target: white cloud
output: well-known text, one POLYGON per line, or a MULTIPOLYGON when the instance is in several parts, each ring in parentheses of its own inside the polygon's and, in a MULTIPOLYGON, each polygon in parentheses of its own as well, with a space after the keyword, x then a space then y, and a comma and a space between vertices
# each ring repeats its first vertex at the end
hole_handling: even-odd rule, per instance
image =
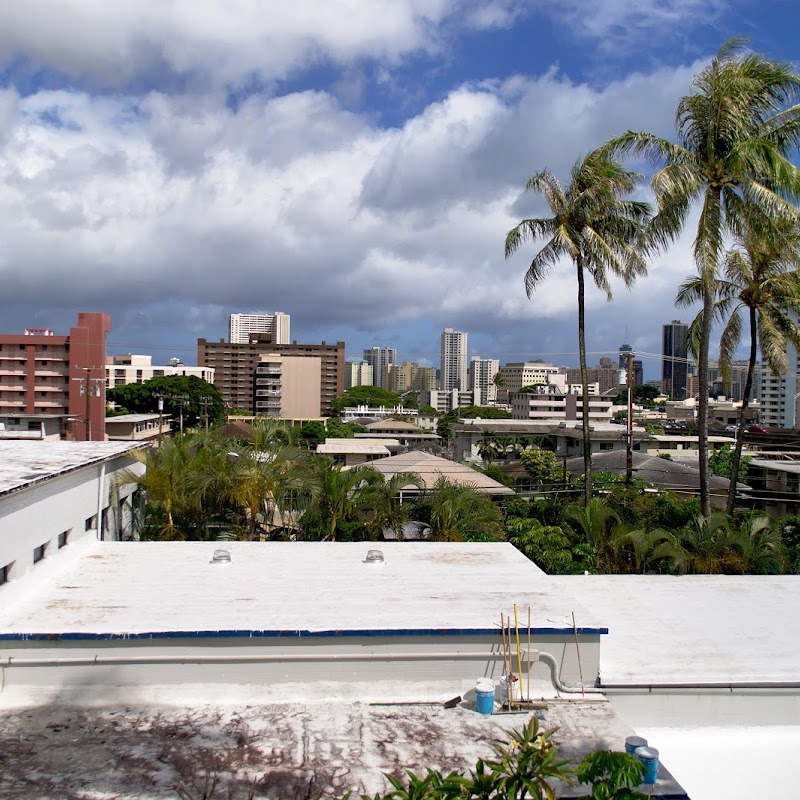
POLYGON ((378 59, 387 64, 397 63, 414 52, 437 52, 445 39, 442 27, 445 22, 482 29, 510 25, 525 6, 513 0, 363 0, 239 0, 235 3, 221 3, 216 0, 123 0, 119 3, 100 0, 29 0, 24 3, 0 3, 0 51, 8 62, 21 56, 35 69, 42 67, 102 86, 121 86, 132 79, 171 75, 213 85, 243 85, 255 76, 266 81, 285 79, 303 68, 328 62, 346 66, 362 59, 378 59))
MULTIPOLYGON (((0 130, 7 133, 0 154, 0 261, 4 284, 0 310, 19 327, 37 322, 23 315, 31 308, 44 315, 54 308, 107 310, 135 330, 155 329, 170 319, 178 337, 215 336, 200 325, 204 313, 217 324, 227 311, 258 307, 283 309, 293 315, 293 329, 377 331, 418 324, 454 325, 502 343, 508 352, 574 348, 575 282, 571 264, 555 270, 530 302, 524 295, 522 277, 534 247, 507 262, 503 258, 504 233, 525 213, 537 208, 534 198, 520 198, 528 174, 544 165, 563 176, 576 158, 626 126, 668 132, 675 101, 688 85, 691 67, 632 76, 598 91, 555 74, 459 86, 398 129, 382 130, 367 116, 346 111, 327 93, 306 91, 266 99, 254 95, 233 111, 215 92, 201 97, 160 93, 97 96, 75 91, 39 92, 19 100, 13 92, 0 97, 0 130)), ((674 315, 671 305, 677 283, 690 270, 688 239, 653 265, 652 276, 629 294, 620 288, 612 306, 593 290, 588 297, 589 330, 600 347, 616 347, 624 339, 624 326, 651 329, 655 348, 662 323, 674 315)))

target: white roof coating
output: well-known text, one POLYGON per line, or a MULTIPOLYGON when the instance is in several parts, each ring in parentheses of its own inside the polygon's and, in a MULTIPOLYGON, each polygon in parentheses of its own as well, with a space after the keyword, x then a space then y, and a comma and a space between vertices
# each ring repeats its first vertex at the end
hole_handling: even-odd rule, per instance
POLYGON ((0 441, 0 495, 95 463, 100 463, 142 447, 141 443, 119 442, 18 441, 0 441))
POLYGON ((533 629, 572 632, 571 612, 575 611, 579 630, 587 632, 600 626, 596 616, 576 606, 572 599, 509 543, 456 543, 152 542, 97 542, 77 555, 71 565, 52 580, 37 582, 32 591, 0 612, 0 638, 17 638, 26 634, 130 634, 241 631, 300 634, 330 631, 497 631, 501 611, 532 607, 533 629), (230 551, 232 561, 225 565, 209 563, 216 548, 230 551), (363 563, 369 549, 381 549, 385 564, 363 563))
POLYGON ((359 443, 351 439, 349 444, 341 443, 327 443, 317 445, 316 453, 333 455, 342 454, 356 454, 390 456, 390 450, 384 445, 368 443, 359 443))
POLYGON ((800 600, 800 576, 608 576, 550 576, 557 595, 571 597, 598 615, 610 631, 601 644, 600 673, 602 685, 628 684, 651 685, 729 683, 800 682, 800 617, 794 612, 800 600))
POLYGON ((123 422, 127 423, 134 422, 139 422, 158 419, 160 415, 157 413, 141 413, 137 414, 125 414, 113 416, 106 416, 105 420, 107 424, 117 422, 123 422))

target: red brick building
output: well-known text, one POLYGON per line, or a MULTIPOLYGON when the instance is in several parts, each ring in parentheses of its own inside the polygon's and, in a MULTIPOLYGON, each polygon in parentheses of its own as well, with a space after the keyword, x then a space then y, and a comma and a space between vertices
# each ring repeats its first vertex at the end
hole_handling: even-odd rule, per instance
POLYGON ((69 439, 101 441, 105 439, 105 383, 106 337, 111 328, 111 316, 96 312, 79 312, 77 323, 66 336, 57 336, 49 329, 28 329, 21 335, 0 335, 0 414, 63 414, 68 422, 66 430, 69 439))

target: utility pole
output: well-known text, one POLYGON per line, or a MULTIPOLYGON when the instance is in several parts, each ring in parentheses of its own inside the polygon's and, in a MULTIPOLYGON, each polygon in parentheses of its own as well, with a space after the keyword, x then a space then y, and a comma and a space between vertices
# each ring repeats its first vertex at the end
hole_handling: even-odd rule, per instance
POLYGON ((156 394, 158 402, 159 419, 158 426, 159 424, 158 433, 158 445, 160 449, 162 442, 163 416, 164 402, 164 395, 161 393, 156 394))
POLYGON ((76 365, 75 369, 80 369, 85 373, 83 377, 72 379, 80 382, 80 392, 81 396, 85 397, 85 415, 83 419, 85 427, 84 432, 84 441, 91 441, 91 434, 90 401, 92 396, 101 397, 101 385, 105 382, 105 378, 92 378, 91 373, 97 371, 99 368, 95 366, 89 367, 79 367, 76 365))
POLYGON ((628 354, 627 381, 627 418, 626 425, 627 429, 626 446, 626 485, 630 486, 632 482, 633 460, 632 458, 633 446, 633 353, 631 350, 628 354))
POLYGON ((171 395, 167 398, 179 405, 179 429, 180 435, 183 435, 184 425, 183 421, 184 417, 183 410, 189 399, 186 395, 171 395))
POLYGON ((204 425, 204 429, 207 433, 208 429, 208 416, 209 418, 208 410, 211 397, 204 395, 200 399, 200 403, 202 407, 203 411, 204 425))

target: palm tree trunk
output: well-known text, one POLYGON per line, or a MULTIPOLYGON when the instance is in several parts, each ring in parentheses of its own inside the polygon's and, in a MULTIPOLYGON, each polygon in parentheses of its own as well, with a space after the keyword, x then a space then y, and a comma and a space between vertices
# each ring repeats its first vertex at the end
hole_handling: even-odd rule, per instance
POLYGON ((758 321, 756 309, 751 307, 749 310, 751 339, 747 373, 739 419, 739 423, 734 451, 731 462, 731 477, 726 509, 729 516, 733 514, 735 504, 736 486, 737 482, 746 422, 746 414, 748 407, 757 355, 757 327, 758 321))
POLYGON ((710 345, 714 297, 711 280, 707 278, 703 282, 703 317, 698 357, 698 382, 699 386, 698 405, 698 451, 699 481, 701 513, 705 518, 711 514, 708 439, 708 357, 710 345))
POLYGON ((585 328, 585 315, 584 296, 585 292, 582 260, 579 256, 576 260, 578 285, 578 336, 582 397, 582 432, 584 467, 584 506, 588 505, 592 497, 591 457, 589 427, 589 412, 588 377, 586 361, 585 328))

